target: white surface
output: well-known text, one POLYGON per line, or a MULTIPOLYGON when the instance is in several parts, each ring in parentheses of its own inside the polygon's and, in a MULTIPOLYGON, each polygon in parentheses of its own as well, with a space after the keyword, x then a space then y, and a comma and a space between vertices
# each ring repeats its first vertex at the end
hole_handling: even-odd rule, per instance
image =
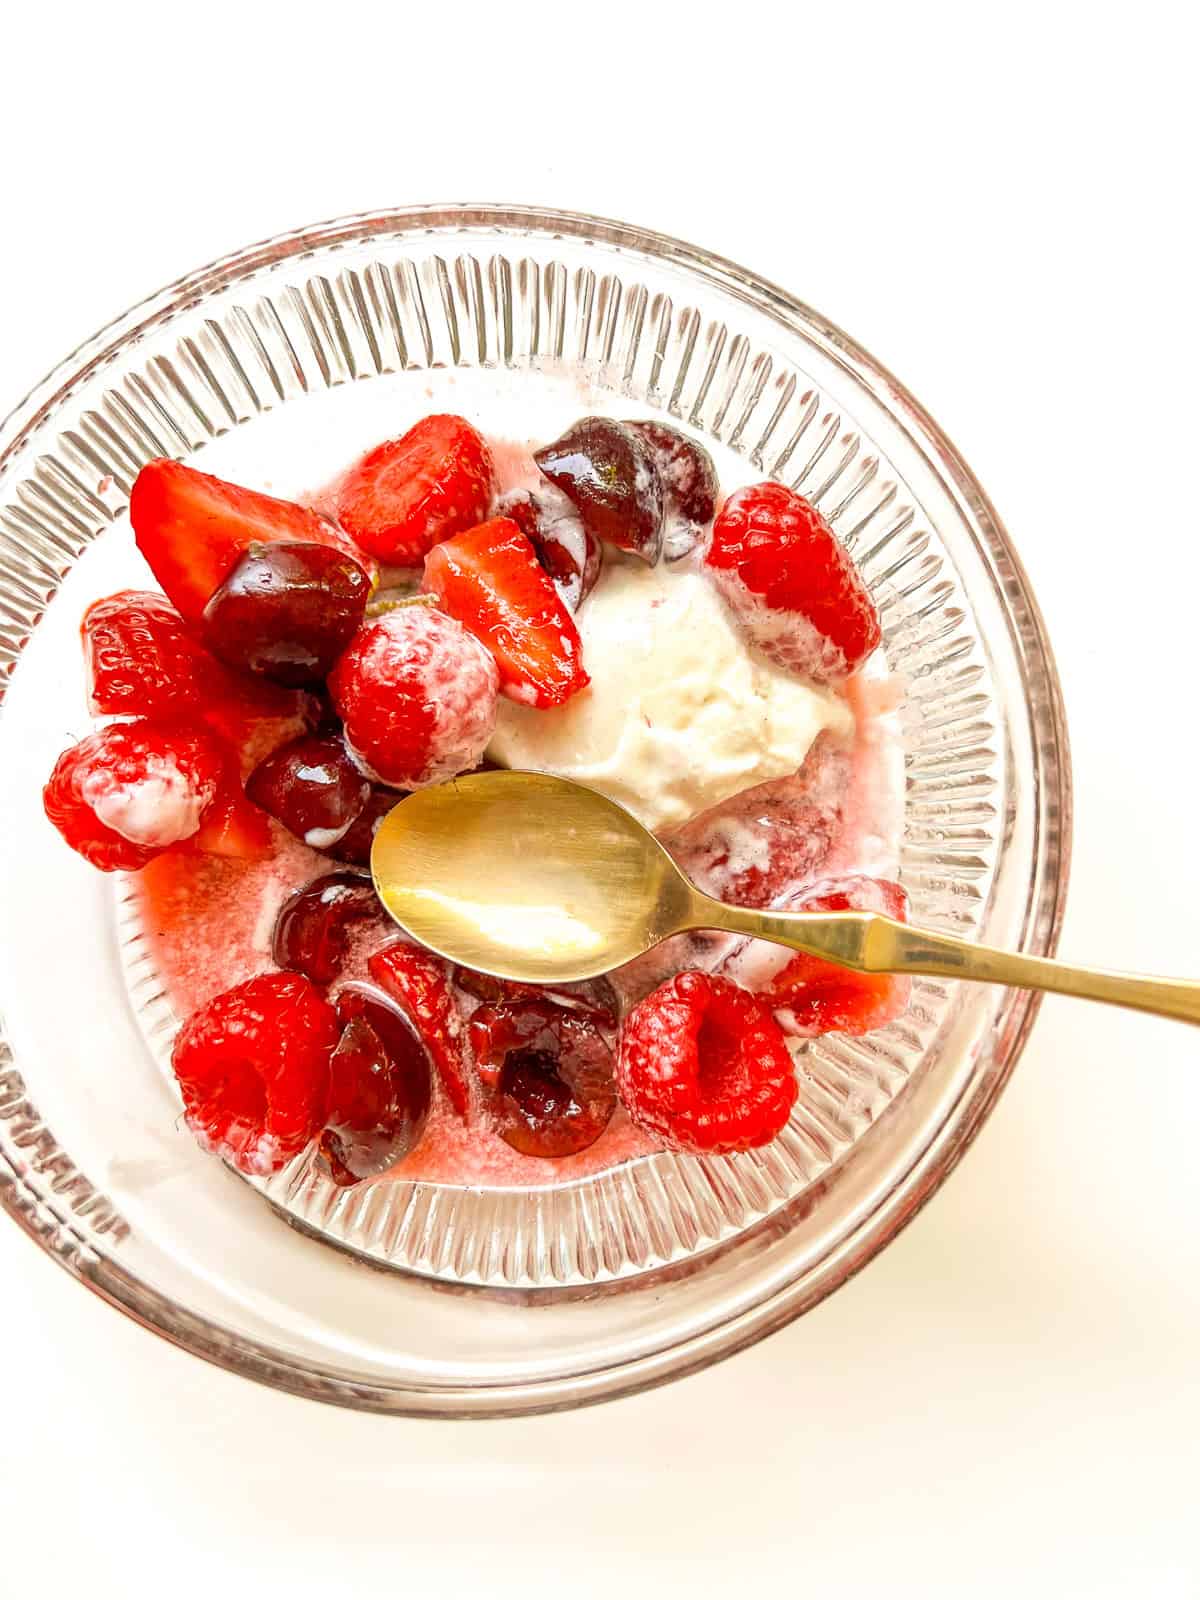
MULTIPOLYGON (((757 267, 838 320, 909 383, 964 451, 1004 516, 1040 593, 1066 682, 1079 796, 1075 870, 1064 952, 1082 960, 1200 974, 1195 857, 1197 775, 1192 683, 1200 561, 1196 475, 1195 94, 1180 8, 1150 2, 1110 20, 1110 8, 828 7, 769 29, 763 9, 705 27, 702 8, 526 6, 485 15, 278 11, 214 3, 193 12, 119 4, 8 20, 0 138, 5 153, 1 408, 129 301, 217 254, 282 228, 380 204, 453 197, 533 200, 606 213, 678 233, 757 267), (615 131, 597 115, 624 95, 639 108, 615 131), (1118 456, 1110 445, 1116 415, 1138 441, 1118 456)), ((338 1413, 251 1386, 171 1350, 86 1295, 7 1223, 0 1227, 0 1595, 194 1596, 211 1592, 482 1597, 782 1591, 860 1595, 1194 1595, 1200 1586, 1194 1491, 1200 1469, 1200 1036, 1182 1026, 1050 1000, 1011 1088, 961 1170, 885 1256, 811 1316, 734 1361, 662 1391, 588 1412, 518 1423, 426 1424, 338 1413)))

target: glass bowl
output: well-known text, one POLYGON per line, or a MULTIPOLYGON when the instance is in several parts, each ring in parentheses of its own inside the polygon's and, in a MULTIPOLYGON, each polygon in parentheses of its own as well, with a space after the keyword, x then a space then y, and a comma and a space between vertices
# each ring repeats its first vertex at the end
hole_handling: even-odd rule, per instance
POLYGON ((61 364, 0 428, 0 1075, 0 1203, 79 1281, 175 1343, 240 1373, 313 1398, 387 1412, 463 1416, 551 1410, 645 1388, 734 1352, 809 1308, 867 1262, 938 1187, 971 1140, 1013 1068, 1037 1009, 1029 994, 919 980, 906 1017, 866 1040, 822 1039, 802 1055, 800 1101, 789 1129, 766 1151, 709 1161, 662 1153, 574 1184, 506 1191, 407 1182, 336 1192, 302 1160, 266 1184, 250 1184, 200 1152, 184 1129, 164 1058, 175 1022, 129 917, 127 893, 65 850, 41 814, 40 788, 57 753, 87 728, 76 627, 88 599, 140 578, 125 510, 130 483, 146 458, 170 454, 285 495, 314 487, 355 454, 430 409, 466 411, 490 431, 549 437, 584 409, 665 414, 706 441, 727 486, 770 474, 795 485, 820 505, 856 557, 882 612, 889 665, 906 683, 903 873, 916 921, 1039 955, 1053 951, 1064 903, 1070 828, 1069 761, 1060 695, 1041 619, 1024 573, 986 496, 946 438, 900 385, 833 325, 756 275, 683 243, 618 223, 531 208, 461 205, 370 214, 280 237, 205 268, 130 311, 61 364))

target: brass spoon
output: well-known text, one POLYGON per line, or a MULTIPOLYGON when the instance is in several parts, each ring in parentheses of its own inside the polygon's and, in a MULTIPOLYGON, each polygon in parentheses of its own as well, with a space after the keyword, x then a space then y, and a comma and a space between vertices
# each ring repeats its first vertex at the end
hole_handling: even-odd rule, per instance
POLYGON ((516 771, 478 773, 412 794, 391 810, 377 831, 370 859, 375 886, 387 911, 417 941, 453 961, 503 978, 554 984, 597 976, 640 955, 671 935, 694 929, 712 929, 761 938, 864 972, 929 975, 1064 993, 1200 1023, 1200 983, 1087 970, 1051 960, 999 951, 946 935, 920 930, 874 912, 807 913, 748 909, 719 902, 693 887, 654 836, 620 806, 593 790, 554 776, 516 771))

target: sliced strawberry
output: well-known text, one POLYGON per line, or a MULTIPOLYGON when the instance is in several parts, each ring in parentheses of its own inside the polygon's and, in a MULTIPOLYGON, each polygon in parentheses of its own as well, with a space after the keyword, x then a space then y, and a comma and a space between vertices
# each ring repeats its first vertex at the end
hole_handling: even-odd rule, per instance
POLYGON ((491 520, 436 546, 426 558, 424 588, 437 596, 443 609, 476 635, 492 653, 499 667, 502 692, 517 702, 542 708, 560 705, 588 684, 578 630, 527 538, 509 518, 491 520))
POLYGON ((85 613, 80 629, 88 681, 89 708, 96 715, 174 716, 196 713, 223 673, 187 629, 176 608, 157 591, 124 590, 94 602, 85 613))
MULTIPOLYGON (((791 958, 759 995, 772 1008, 786 1032, 806 1037, 835 1032, 856 1036, 865 1034, 898 1017, 907 1008, 911 980, 887 974, 859 973, 799 952, 791 958)), ((807 911, 871 910, 907 922, 907 895, 898 883, 861 877, 830 879, 808 886, 802 898, 788 909, 807 911)))
POLYGON ((249 861, 266 859, 272 852, 270 821, 266 813, 248 800, 234 774, 228 770, 219 785, 214 800, 204 814, 198 831, 189 842, 188 847, 206 854, 249 861))
POLYGON ((770 482, 739 489, 728 498, 716 519, 706 561, 735 613, 761 648, 783 664, 818 679, 838 679, 857 670, 880 643, 881 629, 874 603, 858 571, 819 511, 802 497, 778 483, 770 482))
POLYGON ((395 566, 418 566, 435 543, 479 522, 487 514, 495 476, 490 452, 481 435, 462 416, 434 415, 424 418, 400 438, 379 445, 351 468, 339 486, 336 503, 337 517, 348 534, 379 560, 395 566))
POLYGON ((125 590, 95 602, 85 614, 81 628, 90 709, 98 715, 200 718, 238 753, 261 756, 307 729, 314 703, 306 694, 229 671, 206 651, 165 596, 153 591, 125 590))
POLYGON ((137 544, 161 585, 186 621, 198 623, 211 597, 252 546, 281 542, 332 546, 353 557, 373 581, 376 575, 373 564, 330 522, 310 509, 226 482, 175 461, 157 458, 141 469, 132 491, 129 510, 137 544))
POLYGON ((457 1114, 466 1118, 470 1103, 470 1087, 463 1040, 464 1022, 455 1004, 450 984, 450 970, 446 962, 419 947, 397 941, 368 958, 369 975, 409 1016, 430 1053, 448 1098, 457 1114))

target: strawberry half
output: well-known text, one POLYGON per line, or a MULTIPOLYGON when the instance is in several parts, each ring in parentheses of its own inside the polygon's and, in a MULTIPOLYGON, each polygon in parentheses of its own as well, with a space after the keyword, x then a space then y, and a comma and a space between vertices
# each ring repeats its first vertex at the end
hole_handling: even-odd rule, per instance
POLYGON ((352 467, 339 486, 336 504, 338 520, 349 535, 379 560, 395 566, 418 566, 435 543, 479 522, 486 515, 495 482, 492 458, 483 437, 461 416, 436 414, 424 418, 401 437, 377 446, 352 467))
MULTIPOLYGON (((785 1032, 805 1037, 834 1032, 855 1036, 864 1035, 901 1015, 909 1001, 911 980, 898 975, 855 972, 803 953, 794 954, 759 995, 772 1009, 785 1032)), ((807 886, 802 898, 788 908, 800 911, 827 912, 858 910, 879 912, 906 923, 908 896, 898 883, 861 877, 829 879, 807 886)))
POLYGON ((511 519, 502 517, 486 522, 436 546, 426 558, 423 588, 437 596, 443 609, 470 631, 490 650, 499 667, 501 692, 519 703, 544 708, 561 705, 590 682, 582 661, 582 646, 576 626, 528 539, 511 519))
POLYGON ((133 487, 129 510, 137 544, 163 589, 187 622, 198 623, 210 598, 252 546, 282 542, 331 546, 353 557, 374 582, 374 565, 331 523, 310 509, 229 483, 172 460, 155 459, 142 468, 133 487))

